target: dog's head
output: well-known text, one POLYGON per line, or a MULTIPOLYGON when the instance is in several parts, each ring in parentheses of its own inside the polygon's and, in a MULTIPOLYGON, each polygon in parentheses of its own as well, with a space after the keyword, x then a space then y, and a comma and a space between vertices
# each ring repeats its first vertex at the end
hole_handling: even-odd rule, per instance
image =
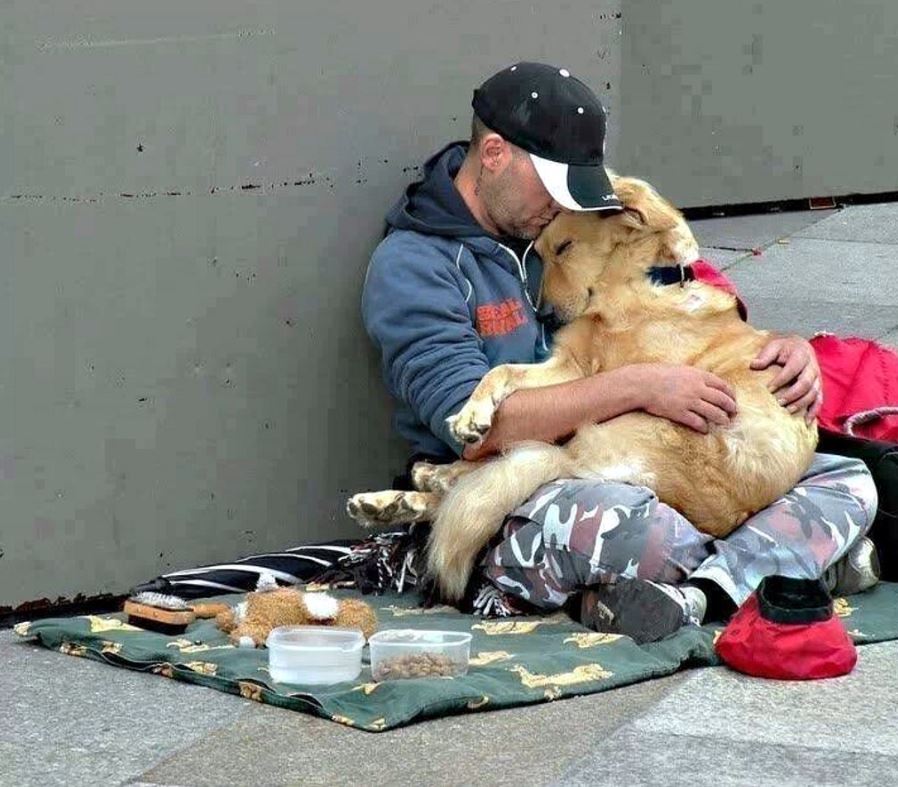
POLYGON ((569 321, 598 307, 604 290, 613 284, 644 277, 651 266, 689 264, 698 259, 698 244, 680 212, 644 181, 635 178, 621 177, 609 171, 613 187, 624 208, 623 212, 607 216, 591 212, 559 214, 544 230, 534 246, 544 262, 543 294, 562 320, 569 321))

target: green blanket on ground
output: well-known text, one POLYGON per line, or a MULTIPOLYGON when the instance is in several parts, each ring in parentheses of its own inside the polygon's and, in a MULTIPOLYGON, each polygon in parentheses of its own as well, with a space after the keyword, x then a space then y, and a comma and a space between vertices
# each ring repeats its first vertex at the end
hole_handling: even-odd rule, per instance
MULTIPOLYGON (((365 596, 377 609, 381 628, 424 628, 472 632, 471 667, 466 677, 372 682, 365 649, 363 672, 356 681, 326 687, 289 685, 272 681, 268 673, 266 650, 234 648, 210 620, 196 621, 182 636, 165 636, 128 625, 123 614, 47 619, 17 625, 16 634, 61 652, 205 686, 287 709, 312 713, 362 730, 379 731, 448 714, 504 708, 592 693, 670 674, 682 668, 720 664, 712 647, 720 627, 687 628, 662 642, 637 647, 629 638, 591 632, 562 614, 494 620, 476 618, 447 607, 421 609, 413 596, 365 596)), ((898 583, 882 583, 868 593, 836 600, 835 610, 858 645, 898 638, 898 583)), ((223 596, 215 599, 235 604, 241 596, 223 596)), ((336 596, 354 595, 338 590, 336 596)))

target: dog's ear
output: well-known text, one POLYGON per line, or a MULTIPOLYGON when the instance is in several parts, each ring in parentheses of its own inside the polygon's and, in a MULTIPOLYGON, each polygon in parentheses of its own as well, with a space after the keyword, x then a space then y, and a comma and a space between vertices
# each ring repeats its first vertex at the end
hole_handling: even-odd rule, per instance
POLYGON ((623 208, 620 218, 620 222, 623 226, 637 230, 644 229, 648 224, 649 217, 646 211, 647 207, 644 203, 638 181, 632 178, 618 176, 609 172, 614 190, 623 208))
POLYGON ((635 206, 629 205, 624 205, 621 217, 621 223, 628 228, 639 230, 644 229, 648 223, 648 217, 642 210, 635 206))
POLYGON ((632 230, 659 232, 674 228, 680 220, 678 212, 647 183, 636 178, 620 177, 614 183, 614 190, 624 209, 619 219, 620 225, 632 230))

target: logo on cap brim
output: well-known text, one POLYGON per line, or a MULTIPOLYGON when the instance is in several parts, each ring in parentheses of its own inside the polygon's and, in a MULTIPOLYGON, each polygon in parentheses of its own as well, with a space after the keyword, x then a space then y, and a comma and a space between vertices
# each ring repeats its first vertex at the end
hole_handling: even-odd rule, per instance
POLYGON ((599 211, 618 212, 623 209, 611 186, 610 180, 602 165, 572 165, 543 158, 529 152, 530 157, 541 180, 546 189, 555 201, 564 208, 573 211, 599 211))

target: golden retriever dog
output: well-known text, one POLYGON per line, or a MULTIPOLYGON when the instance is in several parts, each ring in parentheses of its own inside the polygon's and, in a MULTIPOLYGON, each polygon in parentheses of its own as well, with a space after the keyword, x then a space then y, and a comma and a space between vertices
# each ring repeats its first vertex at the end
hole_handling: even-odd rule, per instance
POLYGON ((367 525, 431 520, 428 567, 445 601, 462 598, 477 555, 499 531, 506 516, 544 484, 560 478, 589 478, 647 486, 702 531, 721 538, 790 490, 810 465, 817 443, 817 424, 807 425, 803 413, 790 414, 766 387, 779 368, 754 371, 749 366, 770 336, 741 320, 734 296, 698 280, 669 285, 653 284, 646 271, 653 266, 695 262, 698 246, 681 213, 641 179, 613 176, 614 188, 626 210, 603 219, 592 213, 560 214, 542 233, 535 246, 544 263, 543 296, 566 324, 555 335, 552 357, 542 364, 497 366, 488 373, 451 424, 452 432, 463 442, 476 443, 487 433, 498 404, 516 390, 562 383, 629 364, 655 362, 692 365, 721 377, 735 390, 738 412, 728 426, 710 424, 707 434, 639 410, 596 424, 584 424, 564 446, 531 441, 517 444, 501 456, 477 463, 461 461, 443 466, 420 464, 413 467, 414 492, 387 491, 355 495, 346 503, 349 515, 367 525))

